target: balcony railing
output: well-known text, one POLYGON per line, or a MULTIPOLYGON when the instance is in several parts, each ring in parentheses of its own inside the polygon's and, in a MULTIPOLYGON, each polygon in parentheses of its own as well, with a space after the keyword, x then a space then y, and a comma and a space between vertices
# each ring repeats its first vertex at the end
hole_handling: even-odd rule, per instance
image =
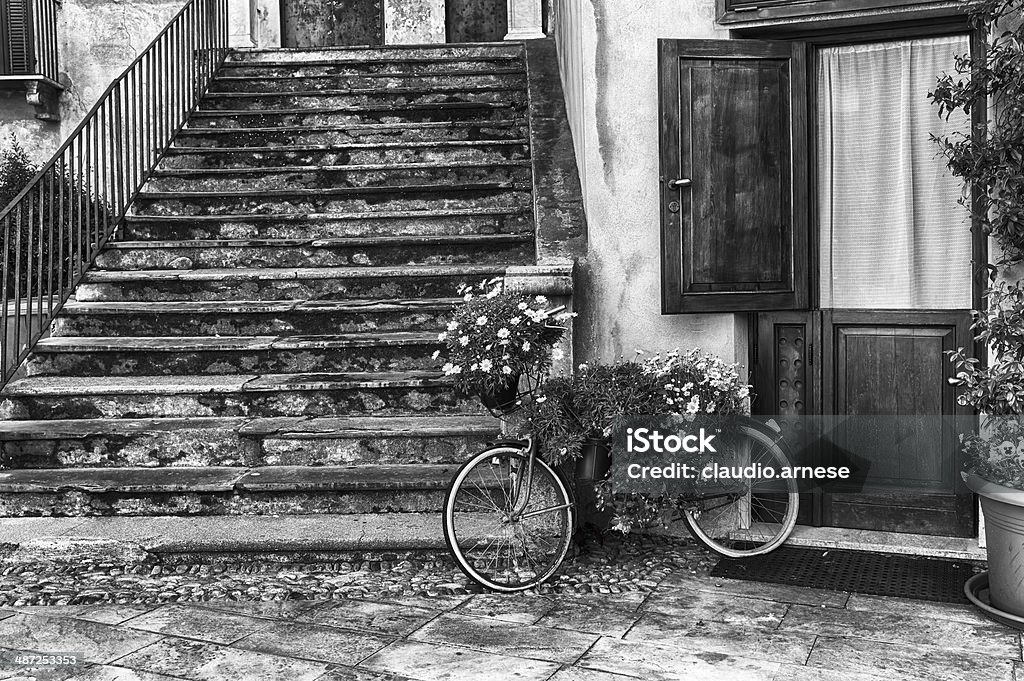
POLYGON ((56 85, 59 81, 59 71, 57 33, 57 17, 61 4, 61 0, 0 0, 0 76, 4 77, 45 79, 56 85))
POLYGON ((110 85, 80 125, 30 183, 0 214, 0 238, 3 282, 0 291, 0 355, 0 386, 7 383, 67 300, 90 265, 123 220, 129 206, 200 99, 228 52, 227 0, 190 0, 136 60, 110 85))

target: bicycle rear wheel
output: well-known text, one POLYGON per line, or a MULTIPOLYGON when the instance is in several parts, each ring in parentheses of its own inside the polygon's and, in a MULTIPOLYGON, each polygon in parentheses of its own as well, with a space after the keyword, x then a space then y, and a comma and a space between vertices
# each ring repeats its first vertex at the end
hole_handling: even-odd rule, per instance
POLYGON ((741 558, 765 554, 781 546, 790 535, 795 525, 799 504, 799 493, 796 479, 781 477, 782 470, 790 466, 789 460, 782 448, 771 436, 753 427, 742 425, 729 450, 723 453, 718 462, 725 467, 743 468, 760 464, 759 475, 735 479, 711 481, 704 494, 690 503, 684 511, 683 517, 692 535, 712 551, 728 558, 741 558))
POLYGON ((445 498, 443 521, 446 542, 460 569, 469 577, 486 588, 503 592, 523 591, 542 583, 555 573, 569 549, 574 521, 574 508, 568 488, 558 473, 538 457, 534 463, 529 502, 518 516, 513 516, 519 494, 525 494, 525 480, 529 457, 527 451, 511 446, 497 446, 477 453, 459 469, 445 498))

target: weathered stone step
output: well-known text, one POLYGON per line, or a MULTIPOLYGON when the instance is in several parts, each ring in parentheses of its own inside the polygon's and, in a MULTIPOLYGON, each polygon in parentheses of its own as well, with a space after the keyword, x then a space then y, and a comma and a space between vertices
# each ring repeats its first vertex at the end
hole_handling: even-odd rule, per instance
POLYGON ((248 64, 274 65, 287 64, 341 64, 419 62, 433 62, 442 63, 463 60, 523 60, 523 48, 521 44, 512 42, 496 43, 419 45, 391 45, 379 47, 353 47, 262 49, 233 49, 224 67, 231 67, 248 64))
POLYGON ((520 102, 487 102, 481 101, 467 102, 447 101, 412 104, 397 104, 393 103, 362 105, 305 107, 288 109, 277 107, 273 111, 246 109, 199 110, 193 112, 189 119, 189 125, 197 127, 233 127, 237 128, 262 127, 326 126, 344 127, 352 125, 383 123, 465 121, 480 122, 491 120, 503 120, 524 115, 524 109, 520 102))
POLYGON ((323 335, 245 336, 141 336, 51 337, 38 342, 25 366, 28 376, 59 376, 206 375, 253 373, 261 374, 371 372, 394 372, 436 369, 438 364, 430 355, 438 348, 437 333, 416 331, 383 332, 323 335))
POLYGON ((444 164, 469 163, 498 163, 528 159, 529 150, 528 141, 522 138, 488 140, 441 140, 298 145, 255 147, 170 147, 159 165, 163 169, 212 168, 259 168, 304 165, 329 166, 360 165, 387 165, 417 163, 444 164))
POLYGON ((110 300, 341 300, 396 297, 405 298, 437 298, 455 295, 460 284, 503 276, 505 266, 414 266, 387 268, 371 267, 225 269, 118 271, 89 270, 76 291, 77 300, 87 302, 110 300))
POLYGON ((61 516, 275 515, 346 514, 441 511, 445 491, 458 466, 437 464, 376 465, 354 466, 271 466, 258 468, 217 467, 31 469, 0 472, 0 517, 61 516))
POLYGON ((218 78, 237 79, 266 78, 308 78, 338 76, 357 76, 370 77, 408 74, 412 76, 433 76, 453 73, 486 75, 508 73, 522 73, 524 69, 524 60, 518 56, 434 58, 433 57, 409 57, 397 59, 370 58, 362 60, 311 59, 306 61, 282 61, 270 62, 226 61, 218 74, 218 78))
POLYGON ((304 466, 386 464, 460 463, 500 435, 499 422, 489 415, 466 415, 424 416, 404 414, 396 416, 314 417, 204 417, 148 419, 143 418, 0 421, 0 467, 10 469, 107 467, 239 466, 293 465, 304 466))
POLYGON ((400 71, 356 72, 339 70, 330 74, 309 74, 293 70, 286 74, 270 74, 264 69, 252 74, 223 74, 214 79, 207 94, 211 97, 224 93, 253 92, 302 92, 395 89, 437 89, 441 91, 483 87, 526 88, 525 70, 519 66, 492 68, 486 71, 454 68, 440 69, 433 72, 400 71))
POLYGON ((147 191, 167 192, 260 190, 276 191, 282 188, 344 188, 396 186, 478 186, 483 183, 499 183, 528 190, 532 187, 532 174, 529 160, 516 161, 345 165, 321 165, 275 166, 259 168, 177 168, 156 170, 146 185, 147 191))
POLYGON ((123 240, 212 239, 263 239, 286 238, 308 239, 356 236, 464 235, 479 234, 523 233, 533 231, 532 210, 528 207, 503 206, 494 208, 376 211, 372 213, 280 213, 260 215, 247 214, 202 216, 163 216, 127 215, 118 235, 123 240))
POLYGON ((382 105, 424 105, 449 104, 453 102, 476 103, 504 103, 519 107, 526 106, 526 91, 520 83, 512 84, 396 87, 376 87, 286 92, 221 92, 208 94, 200 102, 199 111, 234 110, 255 110, 268 113, 299 108, 348 107, 382 105))
POLYGON ((162 418, 192 416, 330 416, 338 414, 394 415, 404 413, 439 415, 450 413, 479 413, 483 410, 477 399, 456 394, 449 382, 432 370, 395 373, 297 374, 186 376, 29 377, 9 383, 0 394, 0 417, 20 420, 102 418, 162 418))
POLYGON ((210 122, 221 124, 208 127, 190 127, 181 131, 175 138, 175 144, 185 147, 255 147, 321 144, 338 145, 352 143, 446 140, 523 139, 527 136, 523 119, 506 119, 475 121, 436 121, 389 123, 366 123, 341 126, 333 125, 242 127, 223 125, 231 121, 214 119, 210 122))
MULTIPOLYGON (((126 551, 142 550, 155 555, 176 558, 184 553, 188 560, 216 563, 247 555, 260 557, 279 552, 313 555, 346 555, 348 560, 393 560, 397 557, 427 550, 431 553, 447 551, 437 512, 389 514, 385 513, 353 514, 218 516, 178 516, 63 518, 22 518, 0 519, 0 534, 32 555, 42 559, 51 557, 52 537, 59 534, 61 544, 70 548, 81 542, 78 552, 92 554, 96 538, 107 544, 122 545, 126 551)), ((463 526, 478 527, 475 536, 487 537, 488 519, 467 515, 459 520, 463 526)))
POLYGON ((399 331, 438 331, 444 327, 456 298, 439 299, 322 301, 290 300, 265 302, 249 301, 163 302, 108 302, 96 303, 72 301, 66 304, 54 323, 53 334, 59 336, 77 336, 214 335, 238 336, 251 335, 320 334, 399 331))
POLYGON ((512 182, 481 182, 441 187, 434 185, 406 185, 363 187, 334 187, 269 190, 219 190, 188 192, 140 192, 133 206, 139 214, 158 215, 215 215, 244 213, 317 212, 368 212, 410 209, 423 210, 458 208, 495 207, 513 205, 524 208, 529 205, 532 187, 516 187, 512 182))
POLYGON ((111 243, 97 258, 96 267, 106 270, 187 269, 217 268, 379 266, 414 264, 428 265, 481 264, 533 264, 535 253, 532 234, 499 234, 495 235, 366 237, 347 237, 328 239, 128 241, 111 243))

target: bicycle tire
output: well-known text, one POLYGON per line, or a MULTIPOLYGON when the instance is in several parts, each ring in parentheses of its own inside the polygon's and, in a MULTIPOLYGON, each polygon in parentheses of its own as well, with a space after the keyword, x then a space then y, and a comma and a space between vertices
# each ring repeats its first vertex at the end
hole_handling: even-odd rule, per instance
MULTIPOLYGON (((799 494, 797 481, 791 478, 783 479, 777 476, 761 478, 762 485, 752 478, 733 481, 729 487, 736 488, 728 494, 722 493, 699 498, 683 510, 683 519, 694 538, 713 552, 726 558, 743 558, 767 554, 781 546, 794 530, 799 506, 799 494), (714 509, 721 509, 721 513, 713 514, 714 509)), ((748 463, 760 463, 771 466, 775 470, 790 466, 789 458, 775 439, 759 429, 743 424, 738 429, 742 438, 756 454, 747 457, 748 463)))
POLYGON ((523 449, 505 444, 485 449, 470 458, 455 474, 444 501, 443 526, 445 542, 461 571, 481 586, 497 592, 515 592, 530 589, 546 581, 557 571, 570 547, 574 525, 575 508, 570 490, 560 474, 540 458, 535 459, 530 500, 525 512, 533 515, 518 522, 511 521, 512 491, 517 473, 523 470, 530 455, 523 449))

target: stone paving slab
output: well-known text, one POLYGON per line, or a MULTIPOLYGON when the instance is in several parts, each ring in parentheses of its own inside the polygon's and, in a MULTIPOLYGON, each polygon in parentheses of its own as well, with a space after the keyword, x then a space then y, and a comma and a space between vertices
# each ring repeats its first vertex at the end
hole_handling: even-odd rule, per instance
POLYGON ((819 637, 807 661, 808 666, 832 669, 840 668, 853 672, 880 674, 893 678, 932 681, 939 678, 945 681, 1014 681, 1014 661, 1007 659, 994 659, 989 655, 942 649, 938 646, 885 643, 853 638, 819 637))
POLYGON ((629 631, 641 616, 630 607, 604 602, 599 599, 576 599, 560 601, 537 622, 540 626, 604 635, 619 638, 629 631))
POLYGON ((266 627, 271 623, 265 620, 211 609, 203 609, 181 605, 169 605, 138 616, 125 622, 124 626, 134 629, 162 634, 170 634, 209 642, 226 644, 234 642, 266 627))
POLYGON ((493 618, 511 623, 533 624, 540 620, 554 605, 554 600, 550 597, 521 594, 502 595, 496 594, 481 594, 472 597, 458 609, 459 614, 493 618))
POLYGON ((669 576, 661 585, 666 586, 677 586, 689 591, 696 591, 752 597, 786 603, 843 608, 851 596, 845 592, 841 592, 778 584, 721 578, 710 578, 687 572, 680 572, 669 576))
POLYGON ((728 595, 726 597, 705 591, 690 590, 682 587, 669 587, 654 594, 641 606, 644 611, 665 613, 695 623, 702 621, 710 621, 726 623, 750 629, 773 630, 777 628, 790 608, 789 604, 769 600, 728 595))
POLYGON ((355 665, 394 641, 392 637, 337 629, 336 628, 302 623, 276 622, 269 626, 249 635, 234 643, 234 647, 309 660, 350 666, 355 665))
POLYGON ((315 607, 299 615, 298 620, 311 623, 348 629, 353 629, 394 636, 408 635, 435 617, 438 612, 421 608, 369 601, 345 601, 315 607))
POLYGON ((804 664, 815 642, 816 636, 811 633, 793 633, 770 631, 751 631, 749 627, 727 623, 708 621, 697 621, 657 612, 650 612, 643 615, 624 637, 625 639, 671 645, 694 651, 728 654, 792 664, 804 664))
POLYGON ((703 681, 772 681, 781 666, 777 663, 716 653, 691 652, 680 648, 607 638, 601 638, 579 662, 579 666, 607 671, 654 681, 670 680, 703 681))
MULTIPOLYGON (((109 605, 99 605, 95 606, 14 606, 12 609, 25 614, 80 619, 103 624, 116 625, 153 610, 157 606, 109 605)), ((0 613, 0 619, 4 615, 0 613)))
POLYGON ((946 649, 1013 659, 1020 659, 1020 635, 1007 627, 993 622, 986 622, 972 625, 946 619, 911 617, 886 611, 854 611, 793 605, 779 627, 780 631, 812 633, 824 637, 851 637, 881 642, 917 645, 930 645, 938 643, 946 649))
POLYGON ((486 652, 506 654, 521 657, 571 664, 587 651, 598 639, 597 635, 501 621, 489 618, 481 618, 451 614, 445 614, 435 619, 412 634, 411 639, 471 648, 486 652))
POLYGON ((363 662, 362 666, 372 669, 397 673, 422 681, 476 681, 483 679, 490 681, 544 681, 560 668, 557 663, 528 659, 420 642, 401 641, 389 646, 363 662))
POLYGON ((159 640, 161 636, 153 633, 108 626, 88 621, 19 613, 0 621, 0 641, 5 648, 52 654, 72 652, 81 653, 87 662, 107 663, 159 640))
POLYGON ((977 625, 989 625, 993 621, 985 617, 974 605, 946 603, 859 594, 851 594, 846 608, 853 611, 882 612, 926 619, 934 618, 961 622, 977 625))
POLYGON ((118 665, 191 679, 207 681, 234 681, 238 679, 287 679, 295 681, 312 681, 324 675, 330 668, 326 664, 243 650, 207 643, 177 638, 166 638, 118 660, 118 665))

